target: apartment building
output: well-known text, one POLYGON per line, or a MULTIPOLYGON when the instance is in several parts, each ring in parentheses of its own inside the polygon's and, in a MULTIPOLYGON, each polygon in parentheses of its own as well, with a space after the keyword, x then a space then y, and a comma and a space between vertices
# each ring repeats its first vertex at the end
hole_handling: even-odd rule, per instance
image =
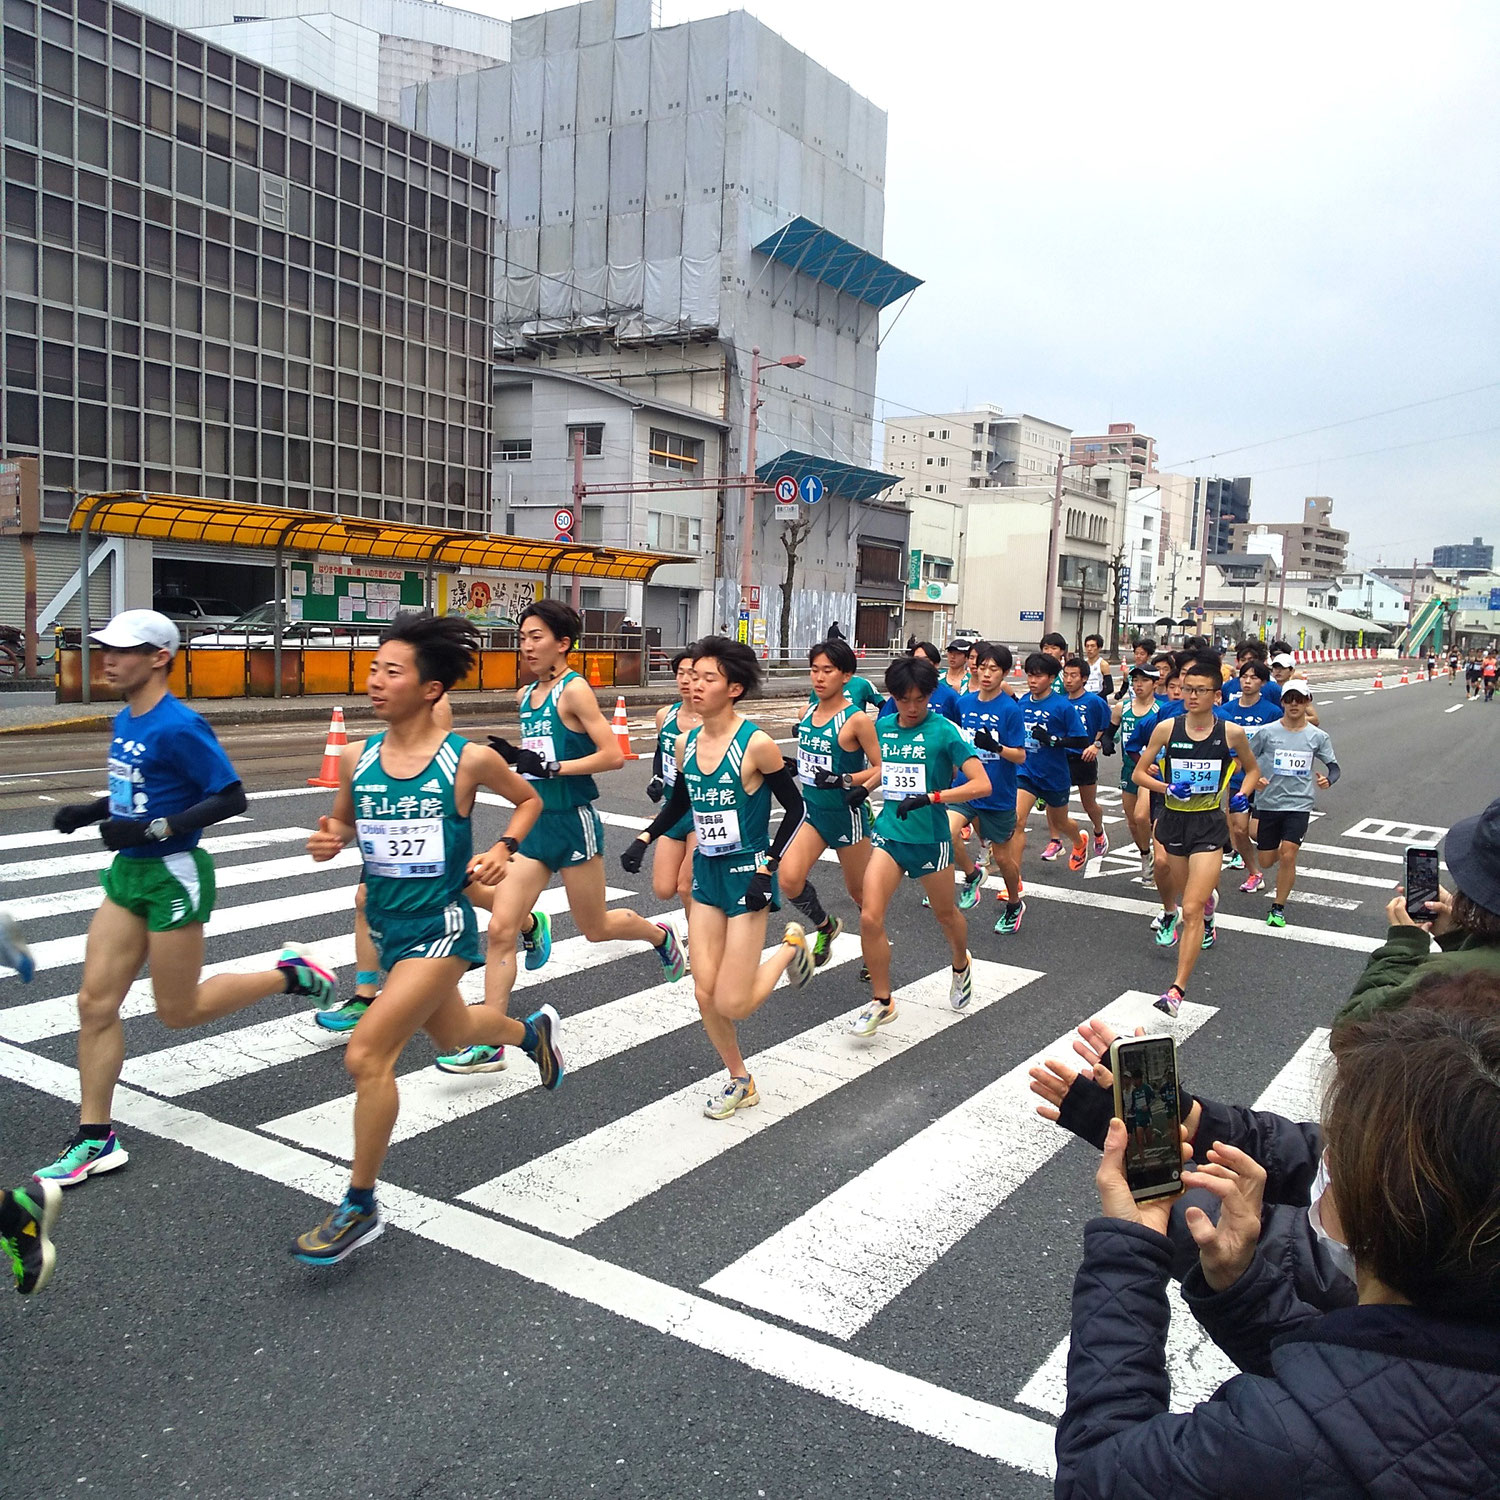
POLYGON ((1130 473, 1130 488, 1138 488, 1148 482, 1146 476, 1157 469, 1155 438, 1138 432, 1134 423, 1109 423, 1106 434, 1071 436, 1070 458, 1073 463, 1109 462, 1125 465, 1130 473))
POLYGON ((1268 534, 1283 538, 1283 565, 1288 573, 1318 578, 1334 578, 1345 571, 1349 532, 1333 527, 1331 520, 1333 501, 1330 496, 1306 497, 1302 521, 1290 523, 1263 523, 1235 522, 1231 528, 1232 549, 1241 553, 1265 550, 1256 540, 1268 534))

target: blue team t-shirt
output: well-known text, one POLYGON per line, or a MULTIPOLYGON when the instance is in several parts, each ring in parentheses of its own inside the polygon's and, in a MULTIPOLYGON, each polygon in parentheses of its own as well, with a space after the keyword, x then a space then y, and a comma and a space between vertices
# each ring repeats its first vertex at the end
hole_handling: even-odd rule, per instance
MULTIPOLYGON (((1242 690, 1241 678, 1236 676, 1226 682, 1221 692, 1221 702, 1226 705, 1237 699, 1242 690)), ((1261 699, 1278 706, 1278 718, 1281 699, 1281 686, 1273 680, 1267 680, 1262 686, 1261 699)))
MULTIPOLYGON (((1092 742, 1097 734, 1109 727, 1112 716, 1108 702, 1100 695, 1085 691, 1076 698, 1068 697, 1069 725, 1067 737, 1071 739, 1085 739, 1092 742)), ((1085 747, 1080 745, 1076 748, 1069 746, 1066 752, 1070 759, 1079 760, 1085 747)))
POLYGON ((1051 691, 1041 700, 1034 699, 1028 692, 1017 701, 1027 728, 1025 743, 1027 757, 1018 774, 1035 790, 1046 793, 1066 793, 1071 786, 1066 752, 1060 744, 1045 749, 1036 743, 1031 732, 1038 726, 1046 727, 1057 739, 1067 738, 1071 731, 1072 711, 1067 698, 1051 691))
MULTIPOLYGON (((972 738, 977 730, 986 730, 1003 746, 1023 749, 1026 743, 1026 723, 1018 702, 1004 691, 986 703, 975 690, 959 699, 960 727, 972 738)), ((996 753, 976 746, 973 753, 981 760, 991 785, 990 796, 970 800, 966 805, 979 810, 998 811, 1015 811, 1018 765, 996 753)), ((961 773, 955 779, 955 786, 964 779, 961 773)))
MULTIPOLYGON (((206 720, 168 693, 149 712, 135 717, 127 705, 115 717, 108 762, 109 816, 145 822, 179 813, 241 780, 206 720)), ((120 850, 129 857, 158 856, 190 849, 198 844, 202 830, 194 830, 143 847, 120 850)))
MULTIPOLYGON (((960 724, 959 697, 945 681, 940 680, 929 699, 929 710, 946 718, 955 724, 960 724)), ((897 713, 895 699, 888 695, 879 709, 878 718, 897 713)))
MULTIPOLYGON (((1227 722, 1239 724, 1246 730, 1247 736, 1260 726, 1279 721, 1283 713, 1279 703, 1270 702, 1264 690, 1254 705, 1247 707, 1238 702, 1238 694, 1229 702, 1215 707, 1215 716, 1227 722)), ((1231 776, 1230 787, 1231 795, 1237 794, 1241 789, 1245 771, 1241 767, 1231 776)))

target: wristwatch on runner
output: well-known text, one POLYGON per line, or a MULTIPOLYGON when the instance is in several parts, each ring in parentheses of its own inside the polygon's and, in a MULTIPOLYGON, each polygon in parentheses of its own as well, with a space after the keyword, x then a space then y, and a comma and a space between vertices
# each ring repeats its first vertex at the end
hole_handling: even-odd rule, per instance
POLYGON ((150 821, 146 826, 146 832, 153 841, 164 841, 172 836, 172 831, 166 817, 159 817, 150 821))
POLYGON ((519 847, 519 841, 507 834, 500 837, 496 842, 505 846, 512 855, 517 854, 519 847))

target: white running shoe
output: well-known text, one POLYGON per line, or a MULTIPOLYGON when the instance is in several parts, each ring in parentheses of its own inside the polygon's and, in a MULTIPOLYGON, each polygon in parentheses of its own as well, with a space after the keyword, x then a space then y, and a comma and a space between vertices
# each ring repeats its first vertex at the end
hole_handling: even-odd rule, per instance
POLYGON ((972 955, 966 953, 966 964, 963 970, 953 972, 949 998, 951 1007, 958 1012, 967 1008, 973 995, 972 955))
POLYGON ((898 1014, 893 1002, 877 1002, 872 1001, 860 1013, 851 1024, 852 1035, 863 1037, 873 1036, 878 1029, 894 1020, 898 1014))

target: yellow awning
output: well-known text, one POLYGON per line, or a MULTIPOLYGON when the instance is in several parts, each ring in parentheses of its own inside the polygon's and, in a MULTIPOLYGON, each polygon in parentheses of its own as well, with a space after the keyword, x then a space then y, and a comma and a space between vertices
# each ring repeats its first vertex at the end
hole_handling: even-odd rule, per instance
POLYGON ((155 540, 328 554, 441 568, 466 567, 529 574, 553 574, 645 583, 660 566, 696 561, 683 556, 517 537, 490 537, 468 532, 338 516, 231 501, 138 492, 84 494, 77 502, 70 517, 70 530, 99 534, 155 540))

